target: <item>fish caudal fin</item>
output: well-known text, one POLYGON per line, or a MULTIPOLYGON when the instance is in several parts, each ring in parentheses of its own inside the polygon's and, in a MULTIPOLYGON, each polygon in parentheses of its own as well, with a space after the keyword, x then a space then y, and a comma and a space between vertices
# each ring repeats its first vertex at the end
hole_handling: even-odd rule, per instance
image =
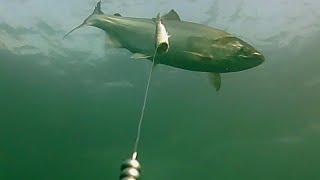
POLYGON ((218 91, 219 91, 221 87, 221 78, 220 73, 209 73, 209 77, 210 81, 215 88, 217 92, 218 91))
POLYGON ((99 2, 97 3, 94 10, 92 14, 104 14, 101 9, 101 1, 97 1, 99 2))
POLYGON ((83 23, 76 27, 66 34, 63 38, 64 39, 70 34, 74 31, 78 29, 87 25, 91 25, 90 20, 93 15, 97 15, 104 14, 101 9, 101 1, 99 1, 96 5, 92 14, 85 19, 83 23))

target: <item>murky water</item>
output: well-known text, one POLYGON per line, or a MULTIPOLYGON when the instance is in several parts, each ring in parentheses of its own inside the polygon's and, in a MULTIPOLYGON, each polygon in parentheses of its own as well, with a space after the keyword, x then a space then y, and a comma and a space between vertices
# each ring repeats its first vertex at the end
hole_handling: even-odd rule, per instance
MULTIPOLYGON (((171 1, 167 0, 147 1, 139 0, 135 1, 109 0, 102 3, 104 13, 119 13, 124 16, 141 17, 153 17, 159 12, 164 13, 174 8, 183 20, 200 23, 225 30, 243 39, 262 51, 267 61, 261 66, 241 72, 222 74, 222 89, 217 93, 209 82, 206 74, 187 71, 161 65, 156 68, 151 87, 150 97, 143 126, 140 157, 143 167, 143 179, 161 180, 166 179, 256 179, 264 180, 277 179, 319 179, 320 98, 319 49, 320 31, 319 14, 320 2, 315 0, 269 1, 241 0, 237 1, 207 0, 171 1)), ((62 40, 63 35, 90 14, 96 2, 89 0, 51 1, 23 0, 0 0, 0 180, 57 180, 118 179, 120 162, 128 157, 132 147, 150 63, 144 60, 132 60, 128 51, 121 49, 112 49, 105 42, 104 32, 98 29, 88 27, 76 32, 66 40, 62 40)))

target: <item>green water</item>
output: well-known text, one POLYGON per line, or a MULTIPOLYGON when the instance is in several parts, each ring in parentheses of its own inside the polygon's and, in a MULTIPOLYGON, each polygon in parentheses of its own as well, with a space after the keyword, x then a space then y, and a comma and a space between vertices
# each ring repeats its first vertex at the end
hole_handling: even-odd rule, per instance
MULTIPOLYGON (((107 13, 119 13, 124 16, 145 17, 153 17, 159 12, 165 13, 173 8, 178 12, 183 20, 196 22, 226 30, 245 40, 264 53, 266 61, 263 65, 242 72, 222 74, 222 89, 217 93, 210 84, 206 74, 181 70, 161 65, 155 70, 151 87, 150 96, 143 125, 139 159, 143 165, 143 180, 192 180, 197 179, 238 180, 303 180, 320 178, 319 164, 320 158, 320 72, 319 49, 320 31, 319 14, 320 2, 313 0, 295 1, 256 1, 250 0, 228 1, 216 0, 168 1, 164 0, 148 1, 110 1, 103 2, 102 9, 107 13)), ((151 62, 130 59, 130 53, 125 50, 113 49, 106 45, 103 32, 94 28, 85 28, 76 32, 66 40, 62 40, 63 35, 90 14, 96 1, 87 0, 75 1, 0 0, 0 180, 89 180, 109 180, 118 179, 120 163, 130 155, 134 139, 148 73, 151 62)))

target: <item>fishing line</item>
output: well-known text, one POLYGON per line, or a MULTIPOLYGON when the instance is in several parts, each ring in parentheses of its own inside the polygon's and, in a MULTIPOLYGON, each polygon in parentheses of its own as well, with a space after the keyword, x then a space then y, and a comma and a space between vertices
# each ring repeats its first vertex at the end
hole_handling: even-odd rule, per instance
POLYGON ((147 102, 149 89, 152 75, 154 68, 155 62, 155 58, 157 53, 158 47, 157 47, 153 56, 151 69, 150 70, 148 80, 146 87, 144 98, 143 105, 141 111, 141 113, 137 129, 136 139, 134 144, 133 153, 134 151, 133 158, 135 159, 137 155, 137 152, 140 139, 141 135, 141 129, 144 116, 145 112, 146 104, 147 102))
POLYGON ((143 123, 146 106, 148 98, 149 89, 150 89, 151 80, 154 69, 156 62, 155 64, 156 55, 158 54, 158 50, 159 48, 163 50, 163 54, 167 52, 169 47, 169 43, 168 39, 169 37, 166 30, 164 26, 161 22, 161 18, 159 13, 157 16, 156 24, 155 39, 156 40, 155 45, 155 49, 154 54, 152 58, 152 63, 149 74, 144 95, 143 103, 142 105, 140 117, 137 129, 136 137, 133 148, 133 153, 131 158, 123 162, 121 166, 120 180, 137 180, 140 176, 141 171, 141 167, 139 161, 137 160, 138 152, 138 148, 140 140, 141 134, 142 123, 143 123))

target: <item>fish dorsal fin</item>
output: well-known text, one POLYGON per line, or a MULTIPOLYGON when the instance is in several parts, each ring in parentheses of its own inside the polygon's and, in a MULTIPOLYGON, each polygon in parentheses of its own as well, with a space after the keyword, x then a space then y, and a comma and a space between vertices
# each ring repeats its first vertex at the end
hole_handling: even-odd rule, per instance
POLYGON ((101 1, 99 1, 95 7, 93 14, 104 14, 101 9, 101 1))
POLYGON ((114 16, 122 17, 121 14, 117 13, 115 13, 114 16))
POLYGON ((215 87, 216 91, 219 91, 221 87, 221 77, 219 73, 209 73, 209 77, 211 84, 215 87))
POLYGON ((179 16, 176 11, 172 9, 170 12, 163 16, 162 15, 162 19, 166 20, 170 20, 181 21, 181 20, 179 16))

